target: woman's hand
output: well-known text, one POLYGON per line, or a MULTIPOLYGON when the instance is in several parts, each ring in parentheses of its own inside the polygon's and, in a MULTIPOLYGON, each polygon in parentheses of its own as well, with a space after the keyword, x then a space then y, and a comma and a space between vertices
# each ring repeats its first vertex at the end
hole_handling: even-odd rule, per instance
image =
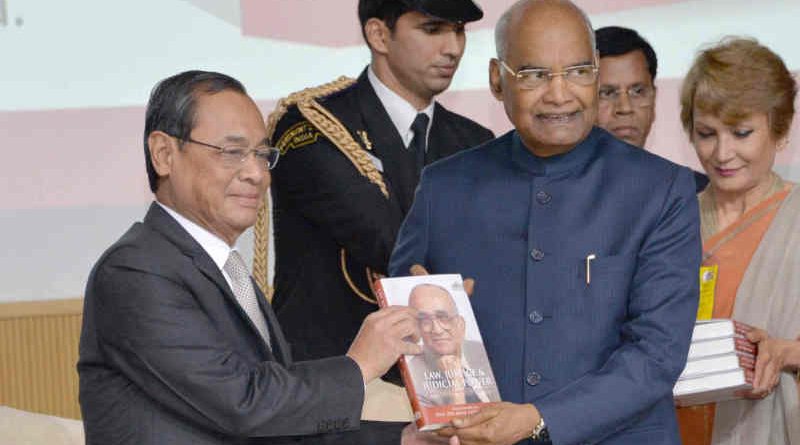
POLYGON ((756 343, 758 347, 753 385, 753 390, 743 394, 744 398, 759 399, 768 396, 778 384, 781 372, 794 369, 800 366, 800 343, 796 340, 779 339, 770 336, 765 330, 754 328, 745 335, 751 342, 756 343))

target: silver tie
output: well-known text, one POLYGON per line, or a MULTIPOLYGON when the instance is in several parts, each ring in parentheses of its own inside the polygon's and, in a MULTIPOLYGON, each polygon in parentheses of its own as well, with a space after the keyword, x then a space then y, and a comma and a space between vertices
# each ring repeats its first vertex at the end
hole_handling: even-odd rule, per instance
POLYGON ((232 250, 224 266, 224 270, 227 272, 231 279, 232 290, 239 304, 251 320, 266 343, 271 348, 270 336, 265 318, 259 307, 256 294, 247 268, 244 261, 238 251, 232 250))

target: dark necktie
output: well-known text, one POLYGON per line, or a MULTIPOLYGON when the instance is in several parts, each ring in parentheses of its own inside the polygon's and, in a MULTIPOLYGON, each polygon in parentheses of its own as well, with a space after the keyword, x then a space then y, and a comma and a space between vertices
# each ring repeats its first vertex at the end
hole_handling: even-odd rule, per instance
POLYGON ((411 126, 413 137, 409 147, 410 149, 414 150, 416 161, 417 173, 419 174, 425 164, 425 157, 427 146, 427 130, 429 122, 429 118, 427 114, 423 113, 419 113, 416 117, 411 126))

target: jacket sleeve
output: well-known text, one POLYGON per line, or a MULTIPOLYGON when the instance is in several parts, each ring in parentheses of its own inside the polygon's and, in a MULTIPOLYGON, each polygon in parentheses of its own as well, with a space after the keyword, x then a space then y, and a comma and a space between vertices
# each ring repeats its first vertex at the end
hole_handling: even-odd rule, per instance
POLYGON ((330 431, 344 431, 358 428, 363 401, 363 380, 357 364, 345 356, 296 363, 287 368, 276 362, 257 362, 242 356, 231 343, 229 335, 224 335, 195 295, 198 290, 209 290, 208 286, 192 285, 175 274, 150 270, 146 267, 133 265, 112 255, 95 270, 87 290, 87 298, 93 299, 93 314, 87 314, 95 321, 97 343, 107 365, 119 371, 150 399, 188 421, 228 435, 239 437, 306 435, 330 431))
POLYGON ((620 330, 621 344, 601 367, 535 403, 546 422, 554 443, 596 442, 633 422, 659 401, 671 396, 672 389, 685 364, 697 308, 699 287, 698 271, 701 252, 699 229, 699 214, 693 178, 688 169, 678 167, 661 208, 660 216, 640 247, 628 297, 628 315, 620 330))
MULTIPOLYGON (((385 273, 398 228, 404 217, 398 204, 384 196, 379 188, 360 173, 346 156, 329 140, 320 134, 315 134, 315 142, 295 148, 286 149, 273 173, 273 187, 276 215, 284 211, 297 213, 316 226, 328 231, 339 246, 343 247, 353 258, 380 273, 385 273)), ((289 123, 282 123, 281 127, 288 127, 289 123)), ((292 121, 290 116, 284 119, 292 121)))

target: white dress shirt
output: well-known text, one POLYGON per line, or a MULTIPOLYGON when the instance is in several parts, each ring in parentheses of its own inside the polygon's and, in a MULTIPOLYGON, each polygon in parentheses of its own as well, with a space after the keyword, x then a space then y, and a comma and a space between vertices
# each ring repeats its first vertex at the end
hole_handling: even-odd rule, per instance
POLYGON ((194 222, 176 212, 176 211, 161 203, 156 201, 167 213, 175 219, 206 252, 217 266, 231 289, 233 288, 231 278, 223 268, 232 250, 237 250, 235 246, 233 248, 220 238, 194 222))
POLYGON ((405 147, 408 148, 413 138, 412 124, 419 113, 424 113, 428 115, 429 119, 428 127, 426 133, 426 143, 433 120, 434 108, 435 102, 431 101, 429 105, 422 110, 418 110, 407 101, 389 88, 378 78, 370 65, 367 71, 368 79, 375 92, 388 114, 392 122, 400 135, 405 147))

